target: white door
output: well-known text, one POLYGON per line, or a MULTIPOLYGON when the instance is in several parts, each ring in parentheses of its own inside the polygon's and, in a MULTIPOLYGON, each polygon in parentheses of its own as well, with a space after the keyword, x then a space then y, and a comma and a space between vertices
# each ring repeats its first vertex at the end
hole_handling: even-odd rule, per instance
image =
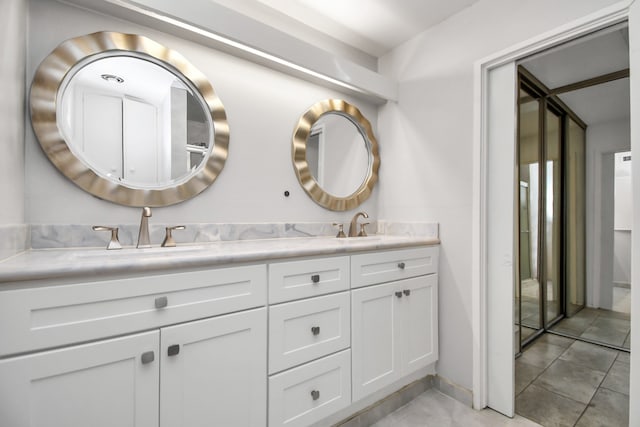
POLYGON ((160 168, 158 147, 159 143, 158 121, 157 116, 158 112, 156 106, 130 98, 124 98, 123 105, 123 139, 124 161, 124 177, 128 184, 144 186, 149 185, 158 185, 159 173, 160 168))
POLYGON ((60 427, 81 426, 102 427, 154 427, 158 425, 158 411, 159 363, 157 351, 159 344, 159 333, 155 331, 29 355, 7 359, 0 361, 0 425, 15 427, 60 427))
POLYGON ((408 374, 437 360, 438 356, 437 323, 437 275, 430 275, 404 280, 400 282, 403 294, 400 303, 402 315, 402 337, 404 342, 402 356, 403 374, 408 374))
POLYGON ((85 92, 83 96, 82 122, 82 146, 80 150, 85 159, 90 159, 91 167, 105 175, 111 176, 116 180, 123 177, 122 126, 122 98, 89 92, 85 92))
POLYGON ((398 304, 395 292, 401 292, 395 283, 362 288, 352 291, 352 344, 353 402, 390 384, 400 378, 401 362, 398 349, 397 340, 398 304))
POLYGON ((191 427, 212 426, 254 427, 266 425, 267 362, 266 357, 267 316, 265 308, 197 321, 161 329, 161 373, 162 381, 160 394, 161 408, 161 427, 187 426, 191 427))
POLYGON ((512 62, 490 71, 489 78, 487 162, 488 167, 486 206, 490 206, 490 214, 487 219, 487 263, 486 267, 487 281, 487 349, 487 375, 488 379, 487 398, 488 406, 510 417, 514 415, 515 364, 514 357, 514 309, 514 250, 515 186, 514 182, 515 148, 515 120, 503 120, 504 116, 513 118, 516 111, 516 84, 517 72, 515 63, 512 62))

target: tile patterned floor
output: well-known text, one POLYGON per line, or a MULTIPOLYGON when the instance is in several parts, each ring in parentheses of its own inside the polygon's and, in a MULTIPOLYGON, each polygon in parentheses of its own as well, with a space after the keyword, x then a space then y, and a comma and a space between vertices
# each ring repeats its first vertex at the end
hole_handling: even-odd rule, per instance
POLYGON ((531 427, 606 427, 627 426, 629 409, 629 354, 587 343, 546 333, 525 350, 516 361, 516 415, 512 420, 490 409, 476 411, 434 389, 428 390, 406 405, 377 422, 370 427, 506 427, 514 426, 531 427))
POLYGON ((590 308, 584 308, 573 316, 569 318, 564 319, 554 326, 551 330, 570 335, 608 344, 626 348, 630 348, 630 315, 626 313, 590 308))
POLYGON ((551 334, 545 334, 523 352, 522 356, 516 359, 516 413, 547 427, 627 426, 629 409, 629 354, 587 343, 551 334))
POLYGON ((434 388, 425 392, 406 405, 377 422, 371 427, 506 427, 539 427, 539 425, 520 416, 516 416, 512 419, 504 416, 490 409, 477 411, 441 393, 434 388))

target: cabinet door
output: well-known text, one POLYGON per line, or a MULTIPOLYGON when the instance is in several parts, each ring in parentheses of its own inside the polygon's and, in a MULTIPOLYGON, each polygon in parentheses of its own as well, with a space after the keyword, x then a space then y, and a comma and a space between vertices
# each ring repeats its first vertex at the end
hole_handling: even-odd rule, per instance
POLYGON ((437 323, 437 275, 430 275, 405 280, 398 282, 404 296, 398 301, 402 318, 401 326, 403 343, 402 348, 402 357, 403 375, 408 374, 437 360, 438 356, 437 323))
POLYGON ((161 329, 161 374, 162 380, 160 394, 162 427, 187 426, 191 427, 206 426, 266 426, 266 381, 267 375, 266 356, 267 316, 265 308, 254 310, 197 321, 161 329))
POLYGON ((395 283, 364 288, 352 291, 352 346, 353 400, 355 401, 395 381, 400 377, 401 363, 398 347, 396 330, 399 320, 398 306, 396 292, 400 291, 395 283))
POLYGON ((0 424, 15 427, 62 427, 77 426, 108 427, 154 427, 158 425, 158 411, 159 364, 158 360, 159 332, 151 332, 8 359, 0 361, 0 424))

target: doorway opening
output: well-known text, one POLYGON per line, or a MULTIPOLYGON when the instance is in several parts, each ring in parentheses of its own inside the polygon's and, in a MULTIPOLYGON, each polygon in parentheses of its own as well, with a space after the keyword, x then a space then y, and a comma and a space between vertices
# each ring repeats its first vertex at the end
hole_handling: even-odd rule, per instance
POLYGON ((519 66, 518 141, 517 151, 518 167, 519 209, 517 213, 519 228, 518 279, 515 283, 516 354, 546 331, 628 351, 630 332, 629 312, 614 311, 613 296, 623 299, 630 286, 630 158, 614 153, 630 148, 629 126, 628 31, 625 25, 606 29, 522 61, 519 66), (615 209, 615 188, 621 193, 617 200, 620 207, 615 209))
POLYGON ((516 337, 515 412, 544 425, 593 425, 607 419, 607 425, 627 425, 629 410, 629 378, 631 258, 631 166, 629 120, 629 51, 627 25, 617 25, 521 61, 518 70, 518 124, 516 201, 517 247, 516 279, 514 284, 516 337))

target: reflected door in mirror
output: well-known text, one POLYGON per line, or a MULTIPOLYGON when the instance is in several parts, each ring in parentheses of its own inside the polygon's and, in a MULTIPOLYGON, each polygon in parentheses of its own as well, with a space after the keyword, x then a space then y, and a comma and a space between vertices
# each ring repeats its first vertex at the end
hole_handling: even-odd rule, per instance
POLYGON ((314 123, 307 141, 307 160, 312 175, 317 182, 326 192, 338 197, 346 197, 354 193, 364 182, 368 175, 370 167, 370 156, 365 138, 356 124, 350 119, 339 113, 325 113, 314 123))
POLYGON ((202 163, 209 150, 210 132, 207 110, 180 78, 165 68, 144 59, 126 56, 115 56, 96 60, 80 68, 69 80, 60 97, 61 112, 58 116, 58 124, 74 154, 103 177, 135 187, 148 188, 168 186, 185 178, 202 163))

